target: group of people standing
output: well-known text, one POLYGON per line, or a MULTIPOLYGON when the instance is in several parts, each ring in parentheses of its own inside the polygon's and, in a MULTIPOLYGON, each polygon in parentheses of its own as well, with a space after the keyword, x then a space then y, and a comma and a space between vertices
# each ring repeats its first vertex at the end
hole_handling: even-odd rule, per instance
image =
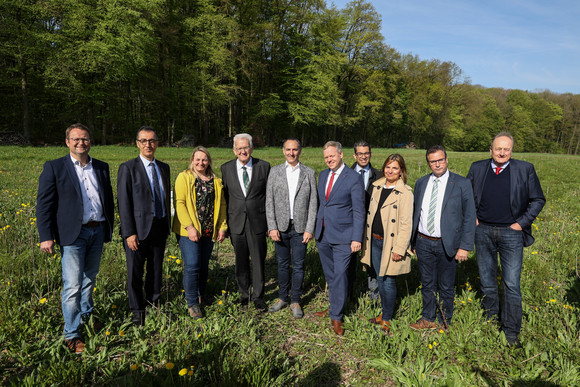
MULTIPOLYGON (((347 300, 352 293, 359 257, 368 274, 369 296, 380 299, 382 313, 369 321, 390 332, 397 294, 396 277, 411 271, 411 256, 416 252, 422 284, 423 312, 413 329, 448 329, 453 313, 455 273, 458 262, 466 260, 475 243, 487 317, 501 323, 509 344, 517 346, 522 317, 520 279, 524 246, 532 244, 531 224, 546 202, 533 164, 511 159, 514 139, 507 133, 498 134, 490 147, 492 159, 474 162, 466 179, 447 170, 447 153, 441 145, 428 148, 426 158, 432 173, 417 180, 414 191, 407 184, 407 167, 401 154, 389 155, 379 171, 371 167, 371 146, 362 140, 354 145, 355 162, 350 169, 344 162, 342 144, 331 140, 323 146, 323 155, 327 168, 316 177, 314 170, 300 162, 301 146, 299 139, 289 138, 283 144, 284 163, 271 168, 269 163, 251 156, 254 148, 250 134, 239 134, 234 137, 234 159, 221 165, 221 178, 214 173, 210 152, 200 145, 193 150, 188 168, 177 176, 174 188, 175 215, 171 224, 171 183, 169 166, 155 158, 159 138, 153 128, 144 126, 136 134, 139 157, 121 164, 116 181, 121 234, 126 254, 129 304, 133 325, 144 325, 147 307, 158 304, 161 292, 162 263, 170 230, 176 234, 184 264, 183 284, 189 315, 196 320, 203 316, 202 306, 208 302, 205 289, 212 246, 229 236, 235 252, 235 272, 240 298, 236 301, 244 307, 252 301, 257 310, 277 312, 288 306, 295 319, 304 317, 301 303, 307 246, 314 237, 328 288, 329 308, 313 313, 319 317, 329 317, 335 334, 344 335, 343 315, 347 300), (264 301, 264 264, 267 252, 267 236, 274 240, 278 269, 279 295, 269 308, 264 301), (501 261, 504 301, 501 317, 497 284, 498 252, 501 261)), ((41 250, 53 254, 55 244, 61 245, 63 285, 62 298, 65 345, 75 354, 85 351, 79 327, 90 320, 93 309, 92 295, 104 243, 111 240, 114 221, 114 201, 108 164, 89 157, 91 134, 86 126, 76 123, 65 130, 69 155, 46 163, 39 179, 37 219, 41 250)))

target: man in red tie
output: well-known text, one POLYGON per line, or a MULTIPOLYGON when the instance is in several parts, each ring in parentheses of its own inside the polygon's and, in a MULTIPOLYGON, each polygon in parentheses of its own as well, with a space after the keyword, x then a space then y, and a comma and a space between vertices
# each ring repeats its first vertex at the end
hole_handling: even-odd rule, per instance
POLYGON ((523 258, 523 248, 531 245, 534 241, 531 231, 531 224, 540 212, 546 201, 533 165, 524 161, 511 159, 514 142, 513 138, 508 132, 502 132, 495 136, 490 148, 491 159, 477 161, 472 164, 467 177, 472 183, 477 215, 477 226, 475 234, 475 246, 483 296, 482 303, 489 320, 501 321, 503 331, 509 346, 522 347, 518 338, 521 329, 522 315, 522 303, 520 285, 520 280, 523 258), (497 280, 498 270, 498 252, 501 264, 503 292, 503 307, 500 320, 500 306, 497 280))
POLYGON ((320 173, 318 184, 319 205, 315 233, 319 253, 329 291, 330 309, 315 313, 320 317, 330 316, 334 331, 337 335, 344 335, 344 330, 342 320, 344 307, 346 302, 348 289, 347 270, 352 254, 360 250, 363 235, 365 214, 364 207, 365 196, 364 192, 363 181, 358 173, 344 165, 342 147, 339 142, 329 141, 324 145, 323 150, 325 162, 329 168, 320 173))

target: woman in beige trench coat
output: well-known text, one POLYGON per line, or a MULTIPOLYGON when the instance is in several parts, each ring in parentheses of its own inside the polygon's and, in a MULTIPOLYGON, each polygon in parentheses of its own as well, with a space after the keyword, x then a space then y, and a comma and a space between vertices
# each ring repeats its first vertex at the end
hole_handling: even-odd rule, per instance
POLYGON ((411 187, 406 185, 407 175, 405 163, 403 157, 398 154, 392 154, 385 161, 382 169, 384 177, 374 182, 368 213, 365 235, 365 240, 361 262, 369 266, 376 272, 382 308, 382 314, 369 320, 372 324, 380 324, 383 330, 388 333, 390 329, 390 323, 394 310, 397 290, 396 285, 396 276, 410 272, 410 241, 412 229, 413 203, 413 195, 411 187))

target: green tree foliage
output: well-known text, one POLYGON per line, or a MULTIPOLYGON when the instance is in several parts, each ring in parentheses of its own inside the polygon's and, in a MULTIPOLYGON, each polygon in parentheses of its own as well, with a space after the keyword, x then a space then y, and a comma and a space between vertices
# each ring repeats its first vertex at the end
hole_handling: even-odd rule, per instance
POLYGON ((521 90, 487 89, 471 85, 454 63, 396 52, 380 33, 381 17, 367 0, 354 0, 340 10, 322 0, 0 0, 0 112, 3 118, 0 131, 18 131, 37 143, 61 142, 63 128, 78 120, 90 126, 98 143, 130 142, 137 127, 147 124, 157 128, 163 140, 172 144, 186 134, 205 145, 225 144, 233 134, 246 130, 254 135, 257 145, 277 145, 289 134, 301 138, 305 145, 319 145, 332 138, 348 144, 362 138, 374 145, 389 147, 413 142, 423 148, 438 142, 458 151, 486 151, 493 136, 504 129, 513 133, 518 151, 579 153, 580 149, 580 96, 571 94, 533 93, 521 90))

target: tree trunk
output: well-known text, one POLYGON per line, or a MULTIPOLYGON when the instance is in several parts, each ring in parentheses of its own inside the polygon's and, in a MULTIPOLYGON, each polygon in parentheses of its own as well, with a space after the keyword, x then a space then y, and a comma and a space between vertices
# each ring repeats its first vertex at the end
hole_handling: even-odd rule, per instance
POLYGON ((29 105, 27 83, 27 75, 25 65, 22 66, 21 77, 22 103, 22 107, 23 111, 22 110, 23 128, 22 126, 23 131, 23 135, 28 141, 30 138, 30 118, 29 105))

